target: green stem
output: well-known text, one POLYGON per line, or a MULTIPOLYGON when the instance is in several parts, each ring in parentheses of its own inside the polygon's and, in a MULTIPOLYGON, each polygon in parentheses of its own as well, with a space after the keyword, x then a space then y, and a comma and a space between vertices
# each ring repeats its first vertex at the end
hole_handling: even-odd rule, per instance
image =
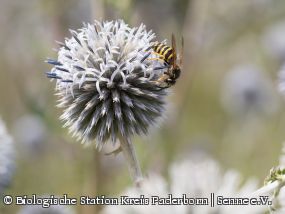
POLYGON ((129 171, 136 186, 139 188, 143 180, 143 178, 139 162, 137 158, 135 150, 132 142, 122 136, 119 136, 120 144, 121 148, 128 165, 129 171))

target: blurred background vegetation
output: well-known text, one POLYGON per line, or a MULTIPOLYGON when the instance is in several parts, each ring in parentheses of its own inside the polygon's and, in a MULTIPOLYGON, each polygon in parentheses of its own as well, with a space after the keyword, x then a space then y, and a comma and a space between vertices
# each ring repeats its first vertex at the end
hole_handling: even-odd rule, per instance
MULTIPOLYGON (((136 137, 134 141, 145 174, 154 171, 167 176, 167 167, 174 161, 191 157, 194 153, 205 152, 219 161, 225 169, 234 168, 240 171, 245 177, 256 177, 262 182, 271 167, 277 164, 285 133, 284 100, 278 92, 278 73, 285 58, 285 2, 281 0, 143 0, 67 0, 0 0, 0 66, 0 113, 15 141, 17 150, 17 166, 13 181, 6 193, 11 195, 52 194, 61 196, 66 193, 71 197, 103 195, 115 196, 132 183, 122 156, 105 156, 104 152, 114 149, 108 148, 99 154, 94 148, 87 149, 75 141, 62 126, 59 117, 62 110, 55 108, 54 82, 49 82, 44 73, 52 67, 43 62, 47 57, 56 58, 56 52, 52 50, 57 47, 55 41, 63 41, 65 37, 70 37, 69 29, 79 29, 83 22, 91 22, 95 19, 104 20, 123 19, 132 26, 137 26, 142 22, 156 33, 158 40, 170 39, 172 33, 176 34, 179 49, 182 34, 185 40, 183 73, 169 98, 169 110, 163 123, 144 138, 136 137)), ((95 213, 100 207, 75 207, 77 213, 95 213)), ((14 206, 2 207, 3 213, 16 213, 20 207, 14 206)))

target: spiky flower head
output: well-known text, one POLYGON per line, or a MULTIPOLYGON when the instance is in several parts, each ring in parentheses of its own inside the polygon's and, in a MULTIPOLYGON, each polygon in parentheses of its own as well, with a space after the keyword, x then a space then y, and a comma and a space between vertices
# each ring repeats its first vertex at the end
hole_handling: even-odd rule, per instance
POLYGON ((151 31, 147 31, 145 25, 141 24, 139 27, 131 28, 122 20, 102 22, 95 21, 94 24, 84 24, 83 28, 76 31, 71 30, 72 37, 65 40, 58 52, 58 60, 48 60, 48 63, 55 65, 51 71, 47 73, 48 77, 57 79, 56 87, 59 97, 59 106, 63 108, 64 112, 61 116, 61 120, 65 121, 65 126, 68 126, 71 132, 84 142, 89 143, 95 139, 97 146, 101 147, 106 140, 111 139, 114 143, 119 136, 129 139, 133 134, 146 134, 150 126, 155 124, 156 120, 161 116, 164 109, 164 98, 166 94, 166 90, 160 90, 152 83, 164 69, 157 71, 158 61, 146 59, 153 55, 149 52, 152 41, 156 35, 151 31))
POLYGON ((0 196, 3 194, 4 190, 10 182, 14 171, 15 165, 14 161, 15 155, 14 147, 12 138, 10 136, 7 132, 6 128, 2 120, 0 118, 0 196))

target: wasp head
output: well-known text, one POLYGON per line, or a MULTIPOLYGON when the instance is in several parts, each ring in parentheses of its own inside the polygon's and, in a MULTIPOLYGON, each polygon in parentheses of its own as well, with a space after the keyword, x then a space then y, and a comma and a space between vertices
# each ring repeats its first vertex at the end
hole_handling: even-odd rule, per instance
POLYGON ((172 78, 175 80, 179 78, 181 71, 180 67, 178 66, 174 66, 172 70, 172 78))

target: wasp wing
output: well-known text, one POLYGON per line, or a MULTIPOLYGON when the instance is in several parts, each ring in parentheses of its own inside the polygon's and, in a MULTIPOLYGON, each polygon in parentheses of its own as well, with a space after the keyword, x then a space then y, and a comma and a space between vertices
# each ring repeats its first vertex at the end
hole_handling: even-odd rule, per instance
POLYGON ((177 65, 176 64, 176 57, 177 59, 176 52, 176 42, 174 34, 172 32, 172 38, 171 39, 172 43, 173 57, 173 66, 177 65))
POLYGON ((183 62, 184 48, 184 39, 182 35, 181 42, 181 50, 179 58, 179 63, 181 67, 183 62))

